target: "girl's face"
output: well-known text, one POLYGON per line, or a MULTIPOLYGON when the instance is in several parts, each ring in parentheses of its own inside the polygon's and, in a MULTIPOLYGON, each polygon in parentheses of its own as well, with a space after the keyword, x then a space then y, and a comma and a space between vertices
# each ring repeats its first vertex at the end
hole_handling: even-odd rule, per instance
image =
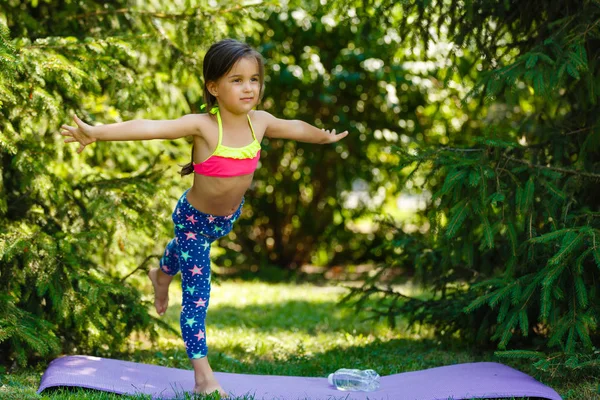
POLYGON ((255 58, 245 57, 238 60, 233 66, 229 72, 224 75, 215 82, 210 82, 208 88, 211 93, 217 98, 220 107, 223 107, 234 113, 246 113, 256 106, 258 102, 261 86, 258 62, 255 58))

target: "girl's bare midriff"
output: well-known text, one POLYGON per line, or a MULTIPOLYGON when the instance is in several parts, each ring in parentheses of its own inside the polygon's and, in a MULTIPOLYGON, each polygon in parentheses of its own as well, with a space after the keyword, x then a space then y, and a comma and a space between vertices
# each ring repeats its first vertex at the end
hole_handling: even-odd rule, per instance
MULTIPOLYGON (((193 187, 187 192, 187 200, 192 206, 201 212, 218 216, 230 215, 237 210, 245 193, 251 185, 254 174, 225 178, 206 176, 194 173, 193 187)), ((215 121, 214 130, 202 137, 197 136, 193 138, 194 142, 194 163, 205 161, 214 151, 217 146, 218 138, 218 128, 215 121)), ((223 145, 231 147, 243 147, 251 143, 252 139, 251 129, 247 128, 240 132, 227 131, 231 136, 226 139, 235 138, 237 143, 223 141, 223 145)), ((262 139, 260 129, 256 129, 256 124, 253 119, 258 142, 262 139)))
POLYGON ((240 204, 243 196, 249 187, 253 178, 253 174, 242 176, 226 178, 213 177, 194 174, 194 182, 192 187, 187 194, 187 200, 192 206, 201 212, 217 216, 224 216, 229 215, 236 211, 240 204))

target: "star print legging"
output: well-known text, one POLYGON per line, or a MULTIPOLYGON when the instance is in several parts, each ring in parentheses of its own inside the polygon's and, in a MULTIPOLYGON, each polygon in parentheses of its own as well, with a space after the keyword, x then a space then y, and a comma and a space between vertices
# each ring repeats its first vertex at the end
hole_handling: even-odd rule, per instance
POLYGON ((160 263, 161 270, 165 273, 172 276, 181 271, 182 283, 182 310, 180 318, 181 330, 187 353, 190 358, 202 358, 207 356, 208 351, 206 343, 205 318, 209 302, 211 286, 211 278, 209 253, 212 242, 228 234, 231 230, 235 221, 239 218, 245 199, 243 198, 239 207, 233 214, 226 216, 215 216, 201 212, 193 207, 187 200, 187 190, 180 198, 172 215, 175 226, 175 238, 168 243, 160 263))

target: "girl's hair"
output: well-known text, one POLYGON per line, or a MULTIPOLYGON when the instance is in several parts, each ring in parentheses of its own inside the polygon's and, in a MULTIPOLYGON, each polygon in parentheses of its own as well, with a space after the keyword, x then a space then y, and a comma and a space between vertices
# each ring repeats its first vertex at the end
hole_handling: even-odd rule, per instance
MULTIPOLYGON (((215 82, 220 78, 228 73, 237 61, 243 58, 252 58, 256 60, 259 68, 259 76, 260 86, 259 101, 262 97, 264 88, 264 65, 262 56, 255 50, 247 44, 231 39, 224 39, 212 45, 207 52, 204 58, 203 65, 204 89, 204 99, 206 106, 207 113, 217 104, 217 99, 208 91, 207 84, 210 82, 215 82)), ((190 162, 182 167, 180 172, 181 176, 193 173, 193 162, 194 146, 192 146, 192 158, 190 162)))

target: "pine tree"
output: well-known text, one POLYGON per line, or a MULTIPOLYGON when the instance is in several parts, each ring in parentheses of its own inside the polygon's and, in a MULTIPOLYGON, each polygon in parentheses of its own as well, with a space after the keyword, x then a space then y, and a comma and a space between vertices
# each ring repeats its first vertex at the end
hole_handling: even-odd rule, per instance
MULTIPOLYGON (((373 318, 387 318, 393 325, 397 316, 407 316, 412 323, 434 324, 439 335, 457 335, 471 342, 496 344, 498 356, 528 358, 540 369, 557 373, 568 371, 583 372, 593 376, 600 366, 599 345, 600 218, 598 183, 600 179, 600 130, 597 105, 600 86, 600 9, 596 1, 453 1, 445 2, 383 2, 379 16, 403 15, 397 33, 414 46, 447 40, 454 44, 446 68, 433 78, 450 87, 476 73, 477 81, 463 97, 457 112, 466 116, 457 130, 450 127, 447 135, 425 134, 425 141, 413 140, 410 147, 395 146, 400 162, 397 167, 406 183, 423 182, 418 189, 432 194, 423 216, 430 227, 427 232, 407 233, 386 219, 396 237, 381 247, 403 254, 391 265, 385 265, 360 288, 353 289, 343 301, 361 301, 382 291, 387 296, 373 311, 373 318), (415 279, 432 292, 430 299, 415 299, 379 286, 383 273, 403 268, 415 272, 415 279)), ((418 114, 420 121, 439 117, 442 106, 438 103, 418 114)))
POLYGON ((205 5, 179 12, 169 12, 173 3, 165 3, 162 11, 145 2, 136 6, 127 1, 103 2, 42 2, 32 1, 3 3, 0 10, 0 359, 24 364, 35 357, 52 357, 60 352, 110 355, 126 349, 127 337, 134 331, 145 332, 151 339, 156 337, 158 327, 171 329, 148 313, 148 305, 138 287, 146 278, 140 271, 157 261, 172 230, 169 211, 187 184, 179 178, 176 168, 167 169, 160 164, 171 163, 184 146, 189 155, 188 143, 114 142, 95 143, 94 149, 78 155, 74 146, 65 145, 59 133, 61 124, 73 124, 71 116, 75 113, 90 124, 115 122, 137 118, 176 118, 199 108, 201 95, 199 58, 216 35, 227 34, 227 22, 238 21, 239 8, 223 7, 217 10, 205 5))

